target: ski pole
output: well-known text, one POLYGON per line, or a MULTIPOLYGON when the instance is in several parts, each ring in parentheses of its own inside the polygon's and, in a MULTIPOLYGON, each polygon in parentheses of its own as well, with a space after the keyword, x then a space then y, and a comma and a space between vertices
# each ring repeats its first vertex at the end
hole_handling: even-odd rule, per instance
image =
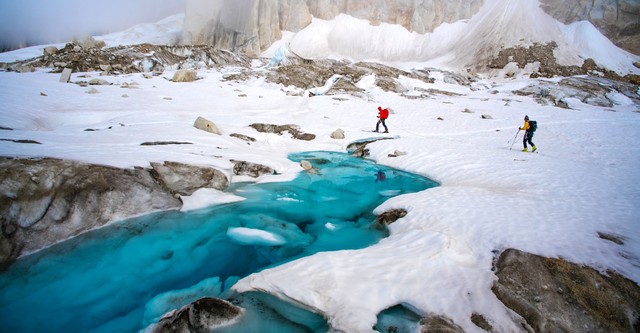
POLYGON ((516 141, 518 135, 520 131, 520 128, 519 128, 516 134, 513 139, 513 141, 510 147, 510 150, 512 150, 512 148, 516 141))

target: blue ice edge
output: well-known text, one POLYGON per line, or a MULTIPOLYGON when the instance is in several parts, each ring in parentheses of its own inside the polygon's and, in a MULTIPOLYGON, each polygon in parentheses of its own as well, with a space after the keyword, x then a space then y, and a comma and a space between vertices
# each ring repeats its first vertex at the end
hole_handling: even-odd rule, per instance
POLYGON ((242 332, 258 326, 263 333, 266 327, 272 327, 274 332, 327 331, 326 322, 322 317, 266 294, 254 293, 230 296, 228 289, 239 279, 257 271, 322 251, 365 248, 388 236, 387 230, 376 223, 373 209, 392 196, 420 191, 439 185, 430 179, 341 153, 318 151, 292 154, 288 157, 296 163, 306 159, 315 167, 315 172, 302 172, 291 182, 254 184, 235 184, 229 191, 246 199, 242 201, 189 212, 167 211, 118 222, 87 233, 21 259, 0 275, 0 331, 25 332, 137 332, 155 322, 165 313, 203 297, 234 298, 236 303, 248 309, 243 321, 220 332, 242 332))

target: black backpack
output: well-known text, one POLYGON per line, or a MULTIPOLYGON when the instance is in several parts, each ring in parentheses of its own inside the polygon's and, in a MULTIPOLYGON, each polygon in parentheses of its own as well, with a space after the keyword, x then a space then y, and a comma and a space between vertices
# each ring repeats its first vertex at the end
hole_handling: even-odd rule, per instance
POLYGON ((537 130, 537 121, 531 120, 529 122, 529 131, 534 132, 537 130))

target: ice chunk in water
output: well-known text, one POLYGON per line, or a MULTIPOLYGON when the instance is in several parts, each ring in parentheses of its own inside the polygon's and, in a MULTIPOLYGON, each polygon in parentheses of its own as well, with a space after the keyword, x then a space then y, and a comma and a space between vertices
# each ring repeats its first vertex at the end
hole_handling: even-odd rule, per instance
POLYGON ((286 240, 281 236, 275 233, 263 230, 242 227, 236 228, 229 228, 227 231, 227 236, 232 240, 238 243, 245 245, 272 246, 276 246, 285 244, 286 240))

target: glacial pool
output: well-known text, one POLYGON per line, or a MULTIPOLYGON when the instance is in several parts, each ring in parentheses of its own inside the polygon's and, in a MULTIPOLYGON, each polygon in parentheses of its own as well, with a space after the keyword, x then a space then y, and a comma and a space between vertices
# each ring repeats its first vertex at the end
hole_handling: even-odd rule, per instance
MULTIPOLYGON (((388 235, 387 230, 376 223, 372 210, 391 196, 421 191, 439 185, 430 179, 381 165, 343 153, 327 152, 307 152, 289 155, 292 161, 309 160, 318 171, 314 173, 302 172, 290 182, 254 184, 234 184, 227 192, 246 198, 241 201, 189 212, 171 211, 156 213, 115 223, 87 233, 20 259, 0 275, 0 332, 139 332, 155 322, 165 313, 205 296, 225 298, 230 295, 229 288, 240 278, 269 267, 322 251, 363 248, 372 245, 388 235)), ((304 327, 308 331, 316 331, 318 319, 309 314, 312 324, 294 323, 292 327, 304 327)), ((269 319, 261 318, 252 325, 270 326, 269 319)), ((273 332, 296 331, 300 329, 278 329, 274 323, 273 332)))

